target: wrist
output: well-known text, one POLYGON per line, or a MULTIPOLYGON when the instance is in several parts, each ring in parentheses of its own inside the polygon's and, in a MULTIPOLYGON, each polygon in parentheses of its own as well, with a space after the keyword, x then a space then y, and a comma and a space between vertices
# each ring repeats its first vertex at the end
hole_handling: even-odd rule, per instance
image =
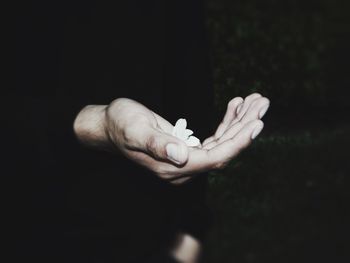
POLYGON ((81 110, 77 116, 74 122, 73 126, 74 132, 78 140, 83 144, 87 146, 101 148, 109 148, 109 142, 108 137, 106 134, 106 111, 107 105, 88 105, 81 110))

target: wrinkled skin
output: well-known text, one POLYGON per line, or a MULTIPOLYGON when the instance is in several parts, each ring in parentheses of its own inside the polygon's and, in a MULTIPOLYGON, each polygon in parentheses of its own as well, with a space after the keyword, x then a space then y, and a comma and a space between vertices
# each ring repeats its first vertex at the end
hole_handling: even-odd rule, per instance
POLYGON ((136 101, 125 98, 116 99, 110 105, 90 105, 81 110, 74 123, 74 130, 79 140, 88 146, 121 153, 138 164, 146 167, 159 177, 173 184, 183 184, 199 173, 217 169, 222 169, 244 149, 248 147, 252 141, 263 129, 263 123, 261 119, 266 112, 270 103, 268 99, 257 93, 253 93, 244 99, 240 97, 233 98, 228 104, 226 112, 214 135, 204 140, 199 147, 189 147, 181 140, 171 135, 174 126, 156 113, 136 101))

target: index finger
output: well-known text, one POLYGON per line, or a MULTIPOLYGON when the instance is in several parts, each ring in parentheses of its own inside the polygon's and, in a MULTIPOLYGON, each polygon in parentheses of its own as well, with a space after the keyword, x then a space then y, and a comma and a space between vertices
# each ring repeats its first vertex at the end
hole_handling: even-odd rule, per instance
POLYGON ((211 161, 213 167, 220 168, 224 166, 231 160, 235 157, 244 149, 248 147, 256 136, 260 133, 264 126, 262 120, 255 120, 250 122, 243 126, 240 130, 234 137, 223 142, 212 148, 208 152, 208 157, 211 161))

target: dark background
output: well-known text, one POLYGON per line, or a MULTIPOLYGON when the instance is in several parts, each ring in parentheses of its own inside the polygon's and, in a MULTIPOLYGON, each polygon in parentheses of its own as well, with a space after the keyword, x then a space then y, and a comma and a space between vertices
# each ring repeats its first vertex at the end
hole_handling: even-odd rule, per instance
MULTIPOLYGON (((211 173, 209 179, 208 201, 213 213, 212 227, 204 245, 204 261, 208 263, 245 262, 348 262, 349 224, 350 183, 348 178, 349 164, 348 155, 350 126, 348 122, 349 106, 347 92, 350 86, 349 80, 348 51, 350 44, 348 34, 350 30, 350 1, 332 0, 305 1, 267 0, 207 0, 207 23, 211 48, 215 94, 215 115, 218 124, 223 115, 228 101, 235 96, 245 96, 256 91, 271 99, 271 108, 264 118, 265 129, 252 146, 231 163, 225 171, 211 173)), ((50 116, 47 112, 43 112, 40 104, 24 116, 24 127, 50 116), (26 116, 34 116, 33 120, 26 116)), ((32 151, 39 144, 34 140, 30 140, 29 148, 21 147, 21 158, 26 159, 32 151)), ((23 217, 29 222, 35 217, 29 213, 17 219, 19 228, 23 228, 23 217)), ((43 74, 43 78, 35 81, 45 85, 54 78, 48 74, 43 74)), ((34 190, 19 180, 27 192, 34 190)), ((36 185, 31 177, 27 177, 28 185, 36 185)), ((69 70, 74 73, 76 64, 72 63, 69 70)), ((202 96, 193 96, 193 104, 202 96)), ((21 137, 20 143, 27 141, 27 137, 21 137)), ((74 35, 79 44, 80 35, 74 35)), ((4 217, 10 215, 5 208, 4 217)), ((49 104, 43 95, 44 105, 49 104)), ((191 10, 183 4, 182 9, 191 10)), ((52 37, 50 44, 58 39, 52 37)), ((125 62, 130 58, 125 53, 125 62)), ((186 41, 180 39, 186 48, 186 41)), ((21 193, 20 200, 26 195, 21 193)), ((44 137, 38 132, 37 137, 44 137)), ((33 165, 40 162, 40 157, 33 165)), ((5 127, 13 127, 5 123, 5 127)), ((32 52, 29 57, 36 55, 32 52)))
POLYGON ((208 22, 214 78, 216 113, 218 122, 230 98, 237 96, 244 96, 256 91, 271 99, 271 108, 264 118, 265 129, 252 146, 230 164, 225 171, 212 173, 210 178, 209 202, 214 214, 213 225, 205 245, 205 262, 349 262, 349 215, 350 188, 349 179, 349 152, 350 145, 348 116, 350 112, 347 91, 350 87, 348 59, 350 43, 348 36, 350 29, 350 2, 337 0, 302 1, 252 0, 237 1, 227 0, 208 0, 208 22))

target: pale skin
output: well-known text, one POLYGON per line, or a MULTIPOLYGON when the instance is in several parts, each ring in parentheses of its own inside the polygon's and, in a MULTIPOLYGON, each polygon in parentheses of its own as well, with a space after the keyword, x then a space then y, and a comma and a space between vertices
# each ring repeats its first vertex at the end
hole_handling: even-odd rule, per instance
POLYGON ((265 114, 270 102, 267 98, 257 93, 253 93, 245 98, 237 97, 233 99, 228 103, 225 115, 214 135, 204 140, 200 147, 188 147, 183 141, 171 135, 173 125, 156 113, 136 101, 125 98, 118 98, 108 105, 90 105, 83 108, 76 118, 74 125, 74 130, 77 137, 83 144, 98 149, 105 149, 123 154, 130 159, 154 172, 159 177, 173 184, 182 184, 189 180, 197 174, 203 172, 223 168, 244 149, 250 145, 254 138, 263 128, 261 117, 265 114), (167 155, 167 144, 175 144, 172 156, 167 155))
MULTIPOLYGON (((108 105, 89 105, 83 108, 77 116, 74 122, 74 130, 78 139, 87 146, 119 153, 124 155, 136 163, 147 168, 160 178, 172 184, 179 185, 186 183, 200 173, 223 168, 243 150, 248 147, 263 128, 264 124, 261 120, 268 108, 270 103, 268 99, 257 93, 253 93, 245 98, 237 97, 229 101, 225 115, 214 134, 203 141, 199 147, 189 147, 181 140, 171 135, 173 125, 165 119, 136 101, 126 98, 120 98, 115 100, 108 105)), ((181 259, 181 262, 196 262, 196 260, 186 260, 180 249, 176 248, 173 253, 175 258, 181 259)))

